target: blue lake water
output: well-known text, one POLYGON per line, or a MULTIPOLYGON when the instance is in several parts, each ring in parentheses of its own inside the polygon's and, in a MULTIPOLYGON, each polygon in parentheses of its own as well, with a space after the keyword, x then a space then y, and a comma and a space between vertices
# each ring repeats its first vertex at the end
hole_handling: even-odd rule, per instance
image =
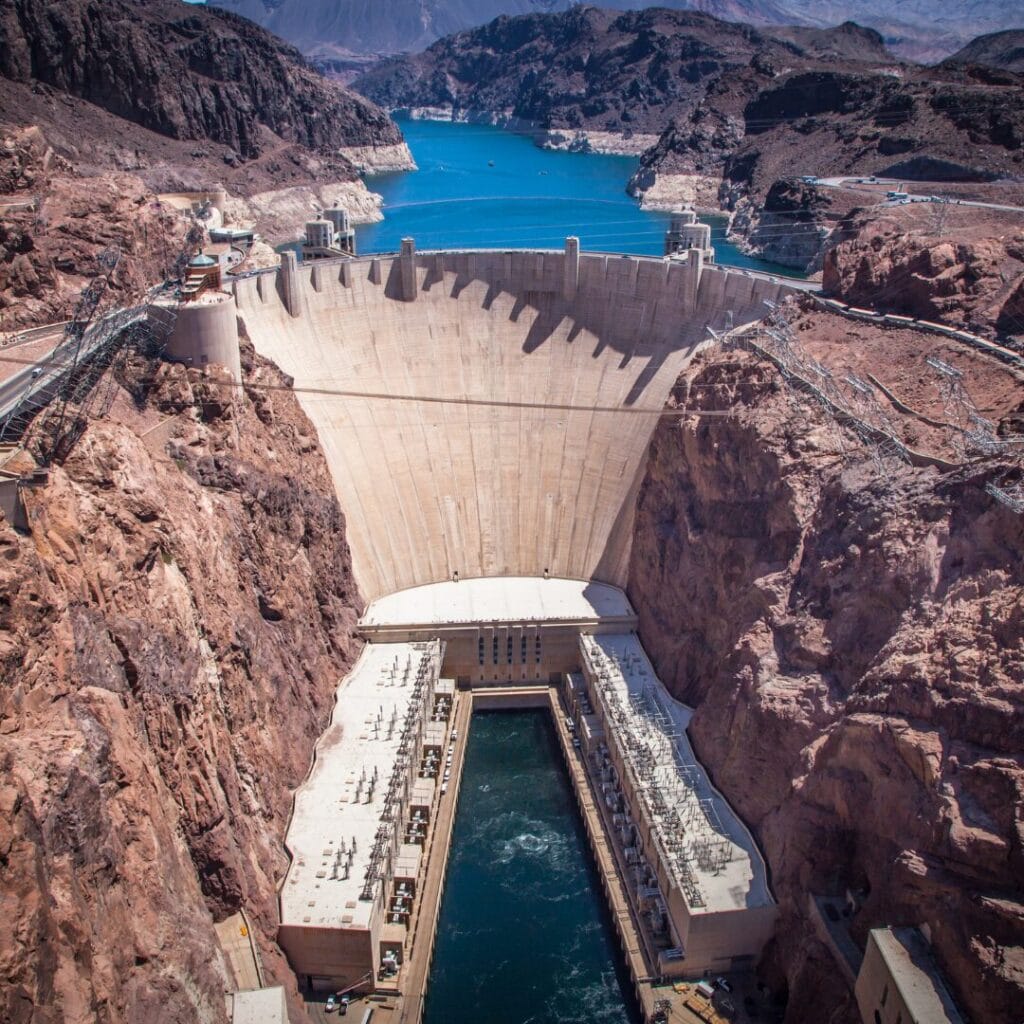
POLYGON ((473 715, 425 1011, 425 1024, 638 1024, 640 1019, 567 775, 549 713, 544 711, 478 713, 473 715))
MULTIPOLYGON (((579 236, 583 249, 661 256, 669 214, 641 210, 638 203, 623 191, 638 163, 637 158, 556 152, 538 149, 530 139, 495 127, 402 119, 398 121, 420 170, 367 177, 367 185, 384 197, 384 221, 356 228, 359 253, 396 252, 403 237, 413 237, 419 249, 475 247, 482 248, 561 248, 567 235, 579 236)), ((793 273, 744 255, 724 239, 726 217, 712 217, 713 239, 719 263, 793 273)))

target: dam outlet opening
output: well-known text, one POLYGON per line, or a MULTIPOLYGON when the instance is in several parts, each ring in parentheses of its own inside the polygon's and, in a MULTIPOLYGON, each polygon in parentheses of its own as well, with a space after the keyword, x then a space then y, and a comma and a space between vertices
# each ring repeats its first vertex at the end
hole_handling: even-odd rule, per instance
POLYGON ((642 1020, 664 1019, 686 991, 684 980, 751 969, 774 931, 778 910, 756 842, 698 762, 686 733, 691 711, 669 694, 644 652, 628 591, 634 512, 648 447, 676 379, 708 338, 708 326, 751 322, 797 286, 790 281, 717 267, 695 231, 695 242, 663 259, 580 252, 575 238, 556 251, 418 251, 409 239, 397 255, 300 263, 286 252, 279 267, 235 280, 225 297, 236 317, 209 303, 209 324, 173 340, 176 357, 221 362, 238 329, 293 379, 296 396, 319 435, 345 519, 356 579, 367 604, 358 626, 364 645, 357 663, 340 683, 331 722, 319 740, 310 774, 297 792, 285 842, 291 861, 280 889, 279 943, 308 994, 368 995, 400 1021, 422 1020, 435 958, 455 955, 458 924, 439 937, 437 925, 461 899, 458 878, 445 904, 452 836, 474 828, 477 797, 460 796, 467 740, 479 730, 478 761, 513 718, 474 718, 474 712, 530 709, 548 714, 587 847, 606 912, 613 923, 618 962, 642 1020))

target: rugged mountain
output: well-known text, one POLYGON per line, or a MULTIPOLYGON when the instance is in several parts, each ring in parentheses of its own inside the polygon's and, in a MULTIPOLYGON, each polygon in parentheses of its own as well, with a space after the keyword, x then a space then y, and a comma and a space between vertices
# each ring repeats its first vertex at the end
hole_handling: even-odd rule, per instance
POLYGON ((931 321, 952 324, 982 334, 998 334, 1024 351, 1024 217, 973 208, 941 207, 934 209, 855 210, 838 222, 823 259, 823 290, 855 305, 864 305, 931 321))
POLYGON ((1024 79, 941 69, 908 69, 900 76, 854 69, 796 71, 773 78, 743 107, 743 139, 728 157, 724 168, 725 190, 762 197, 776 180, 791 175, 873 174, 925 181, 982 181, 1020 174, 1024 166, 1024 79))
MULTIPOLYGON (((480 25, 500 15, 515 15, 537 10, 562 11, 572 6, 570 0, 490 0, 472 5, 465 0, 409 0, 381 5, 359 0, 210 0, 216 5, 237 12, 291 41, 309 54, 324 57, 356 53, 390 53, 419 50, 445 35, 480 25)), ((897 5, 881 0, 661 0, 655 3, 638 0, 604 0, 603 8, 623 10, 653 7, 698 11, 729 20, 758 25, 799 25, 819 29, 850 19, 879 30, 893 50, 908 59, 937 60, 963 45, 981 29, 991 31, 1022 22, 1016 0, 973 0, 969 4, 950 0, 939 4, 926 0, 903 0, 897 5)))
MULTIPOLYGON (((863 947, 868 929, 885 924, 929 926, 936 957, 963 1009, 976 1021, 1012 1021, 1024 1001, 1023 900, 1024 838, 1019 810, 1024 799, 1024 518, 985 493, 984 484, 1020 474, 996 460, 942 473, 891 462, 876 470, 858 440, 823 414, 821 405, 789 389, 772 366, 735 351, 706 353, 679 381, 673 403, 729 411, 728 418, 663 419, 653 440, 638 502, 629 588, 645 646, 672 692, 697 708, 690 729, 698 754, 762 841, 783 917, 768 968, 790 995, 786 1021, 854 1024, 862 1019, 833 956, 817 937, 809 894, 857 894, 850 934, 863 947)), ((788 311, 798 344, 837 375, 873 373, 916 412, 939 423, 948 417, 923 357, 936 354, 963 370, 967 388, 1001 429, 1020 432, 1021 388, 1005 367, 919 332, 872 327, 808 309, 788 311)), ((922 420, 908 417, 901 428, 906 441, 931 452, 939 442, 922 420)))
MULTIPOLYGON (((51 468, 46 483, 25 491, 32 533, 22 534, 0 521, 0 885, 6 926, 0 941, 0 1019, 13 1022, 227 1022, 223 992, 235 988, 213 925, 244 906, 272 983, 294 988, 294 978, 276 947, 276 885, 287 864, 282 842, 294 788, 306 774, 313 745, 330 716, 336 682, 358 652, 352 633, 360 601, 352 580, 344 523, 314 432, 279 372, 247 349, 242 390, 224 386, 223 376, 133 360, 120 374, 122 389, 108 418, 92 422, 65 465, 51 468)), ((295 999, 291 1020, 306 1020, 295 999)))
POLYGON ((943 61, 947 65, 976 64, 1017 73, 1024 73, 1024 29, 1012 29, 980 36, 943 61))
MULTIPOLYGON (((353 87, 383 106, 443 108, 454 112, 489 111, 546 128, 659 133, 673 120, 692 114, 710 90, 741 110, 746 92, 753 96, 759 80, 768 80, 776 68, 832 63, 830 33, 809 33, 802 44, 704 14, 656 9, 619 14, 591 7, 579 7, 562 14, 499 18, 484 27, 442 39, 422 54, 389 60, 357 79, 353 87)), ((854 27, 836 30, 849 48, 861 47, 864 60, 894 63, 875 34, 854 27)))
POLYGON ((258 185, 296 178, 355 178, 354 170, 341 154, 346 147, 399 145, 401 134, 380 110, 323 78, 292 48, 245 20, 228 13, 168 0, 13 0, 0 9, 0 123, 16 128, 35 123, 53 143, 104 165, 186 166, 191 162, 231 180, 234 169, 260 167, 258 185))
MULTIPOLYGON (((650 10, 619 15, 594 8, 577 8, 563 14, 500 18, 485 27, 442 39, 419 56, 392 58, 357 79, 354 87, 384 106, 410 109, 428 116, 481 118, 537 131, 540 144, 614 149, 603 133, 617 133, 621 150, 643 153, 629 190, 651 207, 670 208, 684 202, 734 211, 736 230, 753 233, 761 225, 759 248, 792 218, 802 235, 774 248, 785 263, 803 268, 817 259, 819 246, 811 236, 828 233, 792 193, 792 178, 875 173, 916 180, 987 180, 1020 174, 1024 168, 1024 78, 979 68, 903 66, 888 53, 878 32, 848 23, 832 28, 753 28, 694 13, 650 10), (768 199, 770 219, 759 226, 760 206, 768 199)), ((813 204, 827 207, 832 199, 818 196, 813 204)))

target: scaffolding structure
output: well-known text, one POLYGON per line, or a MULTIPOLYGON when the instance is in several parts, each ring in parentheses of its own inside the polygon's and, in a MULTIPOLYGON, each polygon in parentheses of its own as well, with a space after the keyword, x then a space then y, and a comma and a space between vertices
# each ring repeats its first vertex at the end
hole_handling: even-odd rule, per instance
MULTIPOLYGON (((1016 461, 1018 471, 1024 468, 1024 442, 1019 438, 1002 438, 997 435, 995 424, 981 413, 966 387, 964 373, 944 360, 934 356, 926 356, 925 362, 935 375, 935 380, 943 405, 945 418, 952 428, 952 443, 962 461, 1003 457, 1016 461)), ((1008 483, 1004 479, 999 485, 989 480, 984 489, 989 495, 1016 513, 1024 516, 1024 480, 1008 483)))
POLYGON ((1013 484, 1000 486, 990 482, 985 485, 985 489, 988 494, 1018 514, 1024 515, 1024 482, 1017 482, 1013 484))
POLYGON ((838 377, 825 365, 811 357, 802 347, 783 307, 766 299, 769 314, 755 331, 729 335, 729 343, 743 348, 773 363, 789 386, 809 397, 823 409, 833 426, 836 447, 845 456, 849 454, 842 429, 852 432, 871 459, 879 475, 885 476, 889 460, 911 463, 911 453, 899 436, 897 428, 889 412, 879 401, 874 386, 852 373, 838 377))
MULTIPOLYGON (((626 680, 630 676, 643 678, 648 675, 645 663, 638 652, 627 653, 624 659, 604 651, 596 640, 587 636, 583 642, 599 700, 602 704, 622 760, 632 776, 633 790, 646 806, 646 816, 664 852, 666 864, 691 907, 698 908, 708 905, 697 873, 719 874, 732 859, 735 850, 711 800, 699 797, 698 780, 701 770, 691 756, 651 677, 646 678, 639 689, 630 688, 626 680)), ((640 864, 637 881, 640 899, 661 894, 652 888, 640 864)), ((632 824, 623 810, 620 824, 625 844, 632 824)))
POLYGON ((938 391, 943 403, 944 417, 953 429, 952 443, 963 461, 976 456, 986 457, 1000 454, 1006 446, 996 437, 994 424, 981 414, 966 388, 963 372, 940 358, 933 356, 927 356, 924 363, 934 372, 938 391))
MULTIPOLYGON (((848 454, 843 429, 854 434, 871 459, 879 476, 884 479, 893 460, 911 463, 911 452, 900 438, 892 416, 878 398, 874 385, 850 372, 838 379, 828 368, 804 353, 782 306, 766 300, 770 315, 755 329, 723 333, 707 328, 712 341, 725 347, 741 347, 773 363, 789 386, 813 398, 826 412, 834 428, 835 446, 844 456, 848 454)), ((1012 459, 1018 470, 1024 469, 1024 442, 1018 438, 1001 438, 991 420, 982 415, 967 389, 963 371, 935 356, 926 356, 925 363, 933 372, 950 434, 950 443, 962 461, 1000 457, 1012 459)), ((991 481, 984 486, 988 494, 1018 514, 1024 515, 1024 480, 1007 481, 1008 472, 999 483, 991 481)))

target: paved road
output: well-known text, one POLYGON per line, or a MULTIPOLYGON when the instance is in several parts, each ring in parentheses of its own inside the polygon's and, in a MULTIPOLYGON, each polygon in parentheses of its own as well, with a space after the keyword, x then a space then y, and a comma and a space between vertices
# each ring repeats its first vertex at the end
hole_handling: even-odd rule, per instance
MULTIPOLYGON (((906 191, 906 182, 893 179, 876 178, 872 180, 864 177, 836 176, 816 179, 815 184, 823 187, 838 188, 875 195, 879 195, 877 187, 865 187, 866 185, 877 186, 892 186, 886 191, 906 191)), ((909 194, 910 203, 937 201, 942 204, 974 207, 1002 211, 1024 213, 1024 207, 931 195, 909 194)), ((880 201, 879 205, 903 205, 906 201, 885 199, 880 201)))
MULTIPOLYGON (((24 345, 10 344, 0 349, 0 365, 10 370, 9 374, 0 373, 0 424, 28 397, 55 390, 60 379, 75 363, 76 343, 74 339, 64 340, 62 325, 54 325, 50 333, 45 329, 35 334, 24 345), (23 358, 34 361, 27 366, 15 361, 23 358)), ((140 305, 115 312, 92 325, 82 340, 78 356, 80 362, 111 337, 106 327, 115 324, 120 330, 147 315, 147 305, 140 305)))

